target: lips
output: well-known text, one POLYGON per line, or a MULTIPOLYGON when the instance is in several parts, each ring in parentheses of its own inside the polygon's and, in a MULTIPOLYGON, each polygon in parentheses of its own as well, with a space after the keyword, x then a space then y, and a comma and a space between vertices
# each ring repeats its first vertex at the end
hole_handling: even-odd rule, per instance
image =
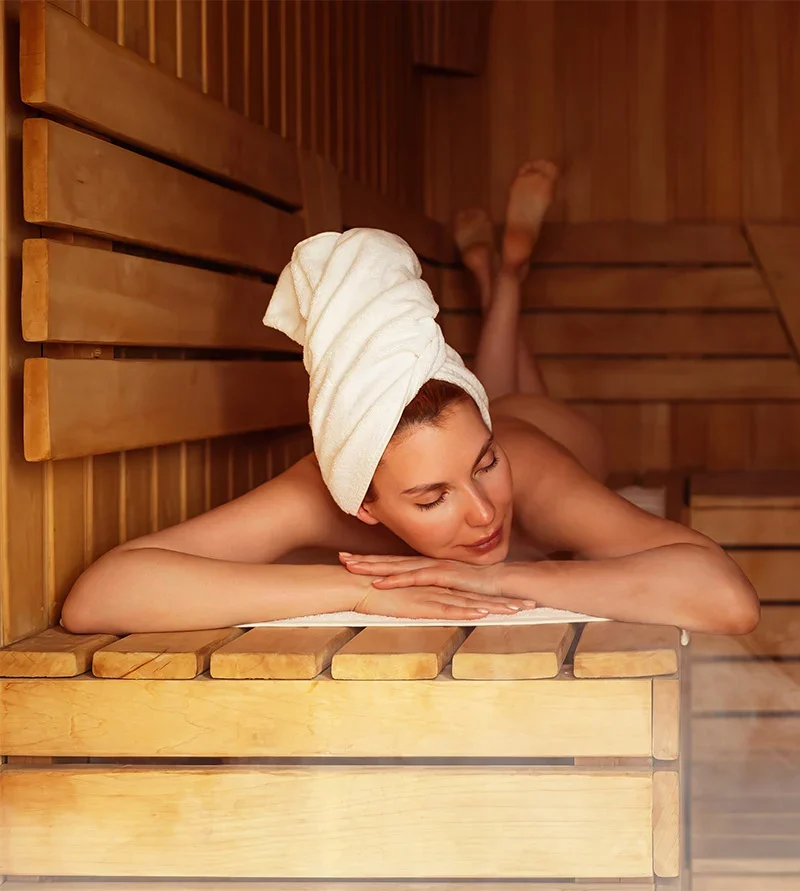
POLYGON ((490 550, 497 546, 500 542, 502 537, 502 524, 490 535, 466 547, 477 550, 490 550))

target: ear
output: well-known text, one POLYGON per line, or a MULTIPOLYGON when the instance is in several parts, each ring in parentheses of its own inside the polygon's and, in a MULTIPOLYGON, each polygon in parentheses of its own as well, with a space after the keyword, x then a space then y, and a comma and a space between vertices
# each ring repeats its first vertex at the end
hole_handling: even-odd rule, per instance
POLYGON ((358 510, 357 517, 363 522, 369 525, 377 525, 381 522, 371 514, 369 506, 366 506, 362 503, 358 510))

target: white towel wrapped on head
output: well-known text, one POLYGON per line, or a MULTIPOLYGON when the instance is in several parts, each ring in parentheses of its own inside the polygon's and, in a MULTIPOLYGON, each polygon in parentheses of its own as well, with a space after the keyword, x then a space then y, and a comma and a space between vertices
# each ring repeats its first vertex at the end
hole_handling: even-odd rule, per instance
POLYGON ((455 351, 447 345, 435 318, 439 310, 427 284, 421 278, 421 264, 407 243, 398 236, 380 230, 360 228, 343 233, 323 232, 296 245, 290 262, 282 272, 263 320, 303 346, 303 362, 309 374, 309 421, 322 476, 337 505, 348 514, 356 515, 380 460, 406 406, 430 378, 458 385, 474 400, 490 430, 491 426, 486 392, 455 351))

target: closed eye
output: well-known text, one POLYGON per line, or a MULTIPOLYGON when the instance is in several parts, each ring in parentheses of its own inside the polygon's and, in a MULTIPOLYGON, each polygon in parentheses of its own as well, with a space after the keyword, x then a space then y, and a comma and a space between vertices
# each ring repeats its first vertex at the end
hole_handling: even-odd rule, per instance
MULTIPOLYGON (((443 492, 441 496, 433 502, 422 504, 417 504, 417 507, 423 510, 428 510, 442 503, 445 499, 447 492, 443 492)), ((485 473, 490 471, 498 465, 499 461, 499 455, 495 452, 491 463, 482 468, 477 469, 475 473, 485 473)))

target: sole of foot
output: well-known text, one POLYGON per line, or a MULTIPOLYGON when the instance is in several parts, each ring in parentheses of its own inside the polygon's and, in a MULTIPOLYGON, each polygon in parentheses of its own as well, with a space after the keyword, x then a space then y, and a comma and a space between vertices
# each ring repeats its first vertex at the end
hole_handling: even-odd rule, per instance
POLYGON ((515 269, 526 269, 528 264, 545 215, 552 202, 558 175, 558 168, 551 161, 539 160, 526 163, 520 168, 510 190, 502 249, 502 259, 505 266, 515 269))

